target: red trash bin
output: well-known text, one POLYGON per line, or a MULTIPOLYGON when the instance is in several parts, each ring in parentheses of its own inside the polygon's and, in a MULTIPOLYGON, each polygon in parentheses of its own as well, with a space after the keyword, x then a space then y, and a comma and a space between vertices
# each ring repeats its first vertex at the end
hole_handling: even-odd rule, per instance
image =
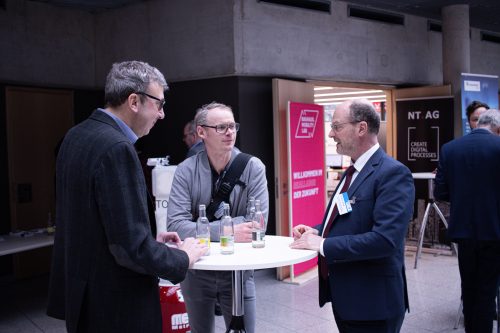
POLYGON ((179 285, 174 285, 168 281, 164 280, 160 280, 159 287, 160 300, 162 316, 162 333, 189 333, 190 331, 189 321, 182 293, 179 285))

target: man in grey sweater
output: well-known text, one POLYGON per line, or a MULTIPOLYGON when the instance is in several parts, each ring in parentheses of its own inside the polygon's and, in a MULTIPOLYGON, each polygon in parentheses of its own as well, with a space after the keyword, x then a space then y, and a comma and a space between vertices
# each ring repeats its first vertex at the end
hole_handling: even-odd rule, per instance
MULTIPOLYGON (((231 108, 223 104, 213 102, 200 108, 196 113, 195 120, 197 133, 204 140, 205 150, 185 160, 177 167, 172 186, 168 208, 167 230, 176 231, 182 239, 196 236, 196 220, 200 203, 208 206, 213 199, 222 179, 239 152, 234 146, 239 125, 235 120, 231 108)), ((212 271, 190 270, 181 286, 186 304, 192 333, 214 332, 214 308, 217 298, 220 302, 225 322, 228 327, 231 318, 232 300, 231 271, 212 271)), ((231 214, 234 222, 235 242, 251 242, 252 224, 244 221, 248 198, 253 197, 261 202, 261 209, 267 221, 269 201, 265 167, 258 158, 252 157, 248 162, 238 182, 230 193, 229 200, 231 214)), ((247 333, 255 332, 255 288, 252 271, 244 271, 244 322, 247 333)), ((210 223, 211 241, 219 241, 219 228, 220 222, 217 218, 210 223)))

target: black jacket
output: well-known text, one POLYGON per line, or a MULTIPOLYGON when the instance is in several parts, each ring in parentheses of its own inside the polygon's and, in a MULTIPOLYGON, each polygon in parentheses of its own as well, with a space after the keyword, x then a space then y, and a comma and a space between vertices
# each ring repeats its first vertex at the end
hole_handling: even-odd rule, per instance
POLYGON ((65 320, 68 332, 161 332, 161 319, 157 276, 176 283, 184 278, 190 262, 185 252, 169 248, 155 240, 151 232, 147 206, 147 190, 139 159, 133 146, 110 116, 101 111, 95 111, 88 119, 71 129, 65 137, 58 155, 56 170, 57 201, 56 208, 56 231, 49 294, 48 315, 65 320))

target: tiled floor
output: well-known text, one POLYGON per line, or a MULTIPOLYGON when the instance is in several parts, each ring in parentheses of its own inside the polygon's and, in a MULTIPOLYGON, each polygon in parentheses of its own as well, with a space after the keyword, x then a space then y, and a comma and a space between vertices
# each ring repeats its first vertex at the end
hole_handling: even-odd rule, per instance
MULTIPOLYGON (((457 330, 453 329, 459 304, 460 292, 458 267, 456 257, 450 256, 423 254, 417 270, 413 269, 414 254, 410 252, 407 257, 407 274, 411 312, 406 315, 402 330, 403 333, 453 332, 457 333, 464 332, 462 325, 457 330)), ((256 272, 257 299, 257 332, 273 333, 288 332, 338 332, 334 320, 330 307, 319 308, 317 302, 318 291, 316 278, 301 285, 291 285, 276 280, 274 270, 262 270, 256 272)), ((47 285, 47 275, 39 278, 0 284, 0 333, 33 333, 44 332, 48 333, 65 332, 64 322, 45 316, 47 285)), ((217 332, 225 332, 221 317, 217 317, 217 332)))

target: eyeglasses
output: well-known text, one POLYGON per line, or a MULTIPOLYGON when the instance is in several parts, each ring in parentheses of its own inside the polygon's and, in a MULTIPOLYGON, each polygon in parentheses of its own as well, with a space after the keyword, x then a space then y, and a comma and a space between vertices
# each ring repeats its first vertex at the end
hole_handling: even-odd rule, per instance
POLYGON ((146 96, 154 100, 159 102, 158 105, 158 111, 162 110, 166 102, 165 99, 160 99, 156 97, 151 95, 144 92, 134 92, 137 94, 146 96))
POLYGON ((200 125, 203 127, 213 128, 215 129, 217 133, 223 134, 227 133, 227 130, 230 129, 233 131, 238 132, 240 127, 240 124, 238 123, 229 123, 225 124, 219 124, 214 126, 206 125, 200 125))
POLYGON ((361 122, 359 121, 351 121, 347 122, 334 124, 329 125, 331 126, 331 130, 335 132, 339 132, 343 127, 343 125, 349 124, 353 124, 361 122))

